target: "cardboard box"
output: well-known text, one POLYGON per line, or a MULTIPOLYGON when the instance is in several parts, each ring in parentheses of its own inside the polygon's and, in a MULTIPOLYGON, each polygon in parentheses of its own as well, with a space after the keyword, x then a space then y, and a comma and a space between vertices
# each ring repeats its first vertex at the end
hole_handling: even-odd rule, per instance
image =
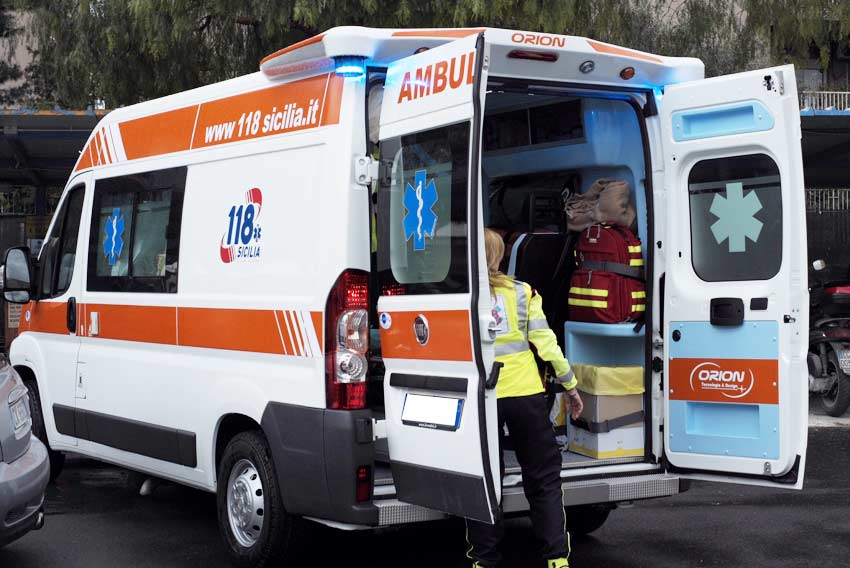
POLYGON ((597 459, 604 459, 640 456, 644 456, 644 426, 642 423, 637 425, 613 430, 606 433, 593 433, 571 424, 569 431, 570 439, 569 446, 569 451, 597 459))
MULTIPOLYGON (((644 455, 644 420, 636 416, 629 424, 604 432, 594 433, 573 424, 569 429, 569 450, 579 454, 598 459, 639 456, 644 455)), ((581 418, 590 423, 603 423, 643 411, 643 394, 617 396, 592 394, 580 390, 585 407, 581 418)))
MULTIPOLYGON (((619 396, 598 395, 585 392, 579 389, 584 405, 584 410, 581 417, 589 422, 602 422, 626 416, 643 410, 643 394, 638 394, 619 396)), ((635 420, 636 424, 641 420, 635 420)))

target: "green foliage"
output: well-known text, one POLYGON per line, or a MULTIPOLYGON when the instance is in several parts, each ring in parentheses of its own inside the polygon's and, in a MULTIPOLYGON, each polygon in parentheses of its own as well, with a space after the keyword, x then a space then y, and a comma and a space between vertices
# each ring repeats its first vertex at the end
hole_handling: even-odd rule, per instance
MULTIPOLYGON (((11 53, 17 35, 19 31, 6 6, 0 1, 0 56, 4 53, 11 53)), ((0 59, 0 86, 9 81, 14 81, 22 77, 21 69, 12 60, 0 59)), ((21 90, 20 88, 5 87, 0 89, 0 105, 10 104, 14 100, 20 96, 21 90)))
POLYGON ((100 100, 109 108, 166 95, 255 71, 262 56, 338 24, 379 27, 449 27, 488 26, 585 36, 637 49, 671 55, 701 57, 710 75, 745 69, 752 62, 756 45, 753 34, 744 33, 739 12, 741 0, 272 0, 13 0, 19 8, 33 13, 32 44, 37 46, 35 62, 28 71, 31 100, 37 104, 79 108, 100 100))
POLYGON ((818 59, 822 70, 828 70, 834 53, 837 49, 847 50, 850 45, 850 3, 845 0, 747 0, 743 2, 748 15, 748 25, 755 33, 759 33, 768 38, 770 53, 774 61, 799 63, 809 59, 818 59))

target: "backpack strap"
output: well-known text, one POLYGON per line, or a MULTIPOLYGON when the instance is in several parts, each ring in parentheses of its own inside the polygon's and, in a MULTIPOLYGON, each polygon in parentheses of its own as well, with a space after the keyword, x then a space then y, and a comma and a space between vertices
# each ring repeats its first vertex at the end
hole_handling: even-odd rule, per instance
POLYGON ((580 262, 579 268, 592 271, 604 271, 639 280, 644 280, 644 271, 642 267, 631 266, 623 263, 608 261, 596 261, 587 260, 580 262))

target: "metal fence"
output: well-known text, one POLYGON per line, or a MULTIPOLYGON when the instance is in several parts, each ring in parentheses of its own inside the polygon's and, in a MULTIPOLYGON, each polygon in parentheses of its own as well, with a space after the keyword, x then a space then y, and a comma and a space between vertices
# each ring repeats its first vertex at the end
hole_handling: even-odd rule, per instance
POLYGON ((850 92, 844 91, 805 91, 799 93, 800 109, 827 110, 846 110, 850 109, 850 92))
POLYGON ((842 280, 850 277, 850 189, 826 189, 812 188, 806 190, 806 199, 808 246, 809 260, 824 259, 828 263, 827 280, 842 280))

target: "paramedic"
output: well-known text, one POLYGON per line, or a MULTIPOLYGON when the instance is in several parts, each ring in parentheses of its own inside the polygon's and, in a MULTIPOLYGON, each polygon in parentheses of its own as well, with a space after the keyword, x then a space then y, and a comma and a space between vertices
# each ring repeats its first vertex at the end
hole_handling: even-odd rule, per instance
MULTIPOLYGON (((549 568, 567 568, 570 549, 560 478, 561 456, 550 420, 543 387, 534 355, 530 349, 529 342, 533 343, 539 357, 553 366, 558 382, 568 391, 572 417, 578 418, 583 410, 583 404, 576 388, 576 380, 544 316, 541 297, 527 284, 511 279, 498 271, 504 252, 504 240, 494 231, 485 228, 485 243, 494 317, 496 324, 496 361, 503 363, 497 386, 500 443, 506 423, 521 468, 524 490, 530 506, 530 514, 534 531, 543 543, 543 554, 549 568)), ((493 525, 467 520, 467 530, 470 547, 468 555, 473 561, 473 568, 494 568, 501 558, 497 548, 504 531, 502 524, 493 525)))

